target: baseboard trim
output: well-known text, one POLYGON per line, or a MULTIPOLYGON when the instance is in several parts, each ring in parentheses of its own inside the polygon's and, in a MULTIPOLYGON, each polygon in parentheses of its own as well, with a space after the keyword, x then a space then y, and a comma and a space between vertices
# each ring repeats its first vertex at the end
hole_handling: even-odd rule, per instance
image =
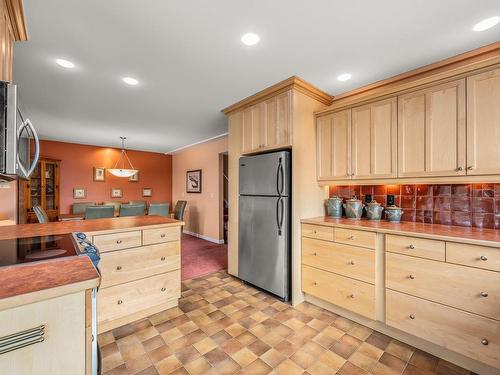
POLYGON ((213 243, 219 244, 223 244, 224 242, 224 240, 214 238, 206 236, 196 233, 185 230, 183 230, 183 233, 199 238, 206 240, 213 243))

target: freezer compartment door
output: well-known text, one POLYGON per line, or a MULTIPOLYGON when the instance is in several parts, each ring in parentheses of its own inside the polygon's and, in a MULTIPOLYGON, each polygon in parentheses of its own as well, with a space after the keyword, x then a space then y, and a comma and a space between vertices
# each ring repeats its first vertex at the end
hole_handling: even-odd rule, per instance
POLYGON ((290 265, 289 242, 289 198, 281 197, 239 196, 239 278, 285 299, 289 300, 289 275, 290 265))
POLYGON ((240 195, 261 195, 276 196, 281 195, 288 196, 290 189, 290 151, 281 151, 273 153, 251 156, 245 156, 240 158, 239 176, 239 190, 240 195))

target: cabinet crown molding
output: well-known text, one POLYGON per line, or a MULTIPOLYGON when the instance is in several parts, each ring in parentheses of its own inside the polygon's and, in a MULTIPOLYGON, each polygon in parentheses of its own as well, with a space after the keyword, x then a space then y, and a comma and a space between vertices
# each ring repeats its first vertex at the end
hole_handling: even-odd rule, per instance
POLYGON ((22 0, 5 0, 7 8, 8 14, 12 28, 13 34, 16 41, 24 41, 28 40, 28 36, 25 21, 24 13, 24 9, 22 0))
POLYGON ((294 89, 303 93, 326 105, 330 105, 334 97, 319 89, 297 76, 293 76, 282 81, 259 92, 223 109, 222 112, 228 115, 234 112, 245 108, 279 93, 292 89, 294 89))

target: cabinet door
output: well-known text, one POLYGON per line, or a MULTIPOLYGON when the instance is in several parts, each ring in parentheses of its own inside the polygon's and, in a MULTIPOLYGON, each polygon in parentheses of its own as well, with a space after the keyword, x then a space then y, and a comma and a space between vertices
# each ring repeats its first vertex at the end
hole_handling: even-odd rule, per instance
POLYGON ((467 175, 481 175, 500 174, 500 67, 493 70, 472 76, 467 78, 467 175))
POLYGON ((466 150, 465 137, 465 82, 463 79, 435 86, 403 95, 398 97, 398 177, 443 176, 465 175, 465 154, 466 150))
POLYGON ((252 148, 252 108, 250 107, 243 110, 242 133, 242 153, 251 152, 252 148))
POLYGON ((290 92, 286 92, 270 99, 264 103, 265 109, 265 126, 263 127, 265 132, 265 147, 270 148, 279 148, 291 145, 291 119, 290 112, 291 106, 290 104, 291 96, 290 92))
POLYGON ((265 107, 263 102, 258 104, 251 107, 252 115, 252 150, 254 151, 265 147, 266 142, 265 119, 264 117, 265 113, 265 107))
POLYGON ((362 179, 385 178, 397 177, 397 98, 392 98, 352 109, 352 171, 354 179, 362 179))
POLYGON ((351 116, 351 110, 345 110, 317 118, 317 166, 318 180, 345 180, 351 178, 350 167, 350 138, 351 116))

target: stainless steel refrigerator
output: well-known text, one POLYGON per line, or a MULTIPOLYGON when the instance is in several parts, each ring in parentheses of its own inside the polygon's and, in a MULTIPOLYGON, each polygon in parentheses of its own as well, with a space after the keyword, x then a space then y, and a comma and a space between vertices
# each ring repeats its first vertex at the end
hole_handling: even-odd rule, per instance
POLYGON ((239 277, 243 280, 288 301, 290 297, 290 224, 291 172, 291 156, 289 150, 271 153, 244 157, 240 157, 239 175, 239 277))

